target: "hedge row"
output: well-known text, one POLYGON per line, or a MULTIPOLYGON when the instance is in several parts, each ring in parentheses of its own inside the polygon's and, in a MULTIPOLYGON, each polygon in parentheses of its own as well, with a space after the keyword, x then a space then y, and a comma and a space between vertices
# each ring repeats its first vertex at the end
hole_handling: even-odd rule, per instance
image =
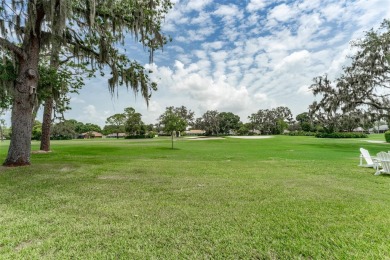
POLYGON ((317 134, 314 132, 298 131, 295 131, 287 133, 287 135, 292 136, 314 136, 317 134))
POLYGON ((337 133, 316 133, 315 137, 320 138, 367 138, 368 136, 367 134, 359 133, 348 133, 350 132, 344 133, 340 133, 341 132, 337 133))
POLYGON ((125 139, 142 139, 149 138, 153 138, 155 137, 155 133, 148 133, 150 134, 142 135, 134 135, 126 136, 125 139))

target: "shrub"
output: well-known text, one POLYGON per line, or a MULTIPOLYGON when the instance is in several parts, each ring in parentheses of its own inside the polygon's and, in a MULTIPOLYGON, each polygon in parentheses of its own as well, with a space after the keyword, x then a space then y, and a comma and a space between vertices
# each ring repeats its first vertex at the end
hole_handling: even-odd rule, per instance
POLYGON ((293 131, 288 133, 285 135, 294 136, 315 136, 316 134, 315 132, 299 131, 293 131))
POLYGON ((157 136, 157 133, 153 131, 151 131, 146 134, 145 135, 146 138, 154 138, 155 136, 156 134, 157 136))
POLYGON ((52 140, 72 140, 73 138, 73 136, 69 135, 53 135, 49 138, 52 140))
POLYGON ((134 135, 126 136, 125 139, 141 139, 150 138, 154 138, 155 134, 156 133, 148 133, 150 134, 142 135, 134 135))
POLYGON ((385 139, 387 143, 390 143, 390 131, 386 131, 385 134, 385 139))
POLYGON ((339 132, 335 133, 328 133, 323 132, 319 133, 316 133, 315 137, 320 138, 366 138, 368 137, 367 134, 359 133, 352 133, 348 132, 342 133, 339 132))

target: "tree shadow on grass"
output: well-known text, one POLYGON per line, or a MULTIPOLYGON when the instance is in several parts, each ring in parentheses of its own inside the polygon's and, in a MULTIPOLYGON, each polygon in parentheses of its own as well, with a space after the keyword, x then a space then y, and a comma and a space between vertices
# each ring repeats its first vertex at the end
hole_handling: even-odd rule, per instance
POLYGON ((175 151, 180 150, 182 149, 178 148, 173 147, 175 148, 167 147, 159 147, 155 148, 158 150, 171 151, 175 151))
POLYGON ((386 173, 381 173, 380 175, 374 176, 377 177, 390 178, 390 174, 386 173))

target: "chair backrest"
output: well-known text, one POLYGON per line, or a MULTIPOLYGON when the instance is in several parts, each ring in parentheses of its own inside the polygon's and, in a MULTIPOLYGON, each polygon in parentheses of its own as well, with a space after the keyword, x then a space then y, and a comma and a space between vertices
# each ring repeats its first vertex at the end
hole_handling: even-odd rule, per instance
POLYGON ((377 154, 377 158, 378 158, 381 164, 383 172, 390 173, 390 154, 385 152, 381 152, 377 154))
POLYGON ((360 148, 360 150, 361 154, 366 161, 368 165, 373 165, 374 163, 368 151, 369 150, 363 149, 365 148, 360 148))

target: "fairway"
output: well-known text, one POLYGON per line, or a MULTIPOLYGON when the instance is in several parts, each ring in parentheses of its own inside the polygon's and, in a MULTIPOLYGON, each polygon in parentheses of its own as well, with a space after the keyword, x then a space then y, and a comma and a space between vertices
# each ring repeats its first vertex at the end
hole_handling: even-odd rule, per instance
MULTIPOLYGON (((237 259, 390 259, 390 175, 373 176, 375 170, 359 167, 359 147, 365 147, 373 155, 380 151, 390 151, 390 144, 371 142, 384 140, 383 135, 372 135, 367 139, 317 139, 313 137, 276 136, 265 139, 247 139, 229 138, 201 141, 177 139, 172 150, 169 137, 143 140, 86 140, 52 141, 52 153, 32 153, 32 166, 15 168, 0 168, 0 259, 237 259)), ((4 161, 9 143, 3 141, 0 145, 0 159, 4 161)), ((39 142, 33 142, 33 150, 38 150, 39 142)))

